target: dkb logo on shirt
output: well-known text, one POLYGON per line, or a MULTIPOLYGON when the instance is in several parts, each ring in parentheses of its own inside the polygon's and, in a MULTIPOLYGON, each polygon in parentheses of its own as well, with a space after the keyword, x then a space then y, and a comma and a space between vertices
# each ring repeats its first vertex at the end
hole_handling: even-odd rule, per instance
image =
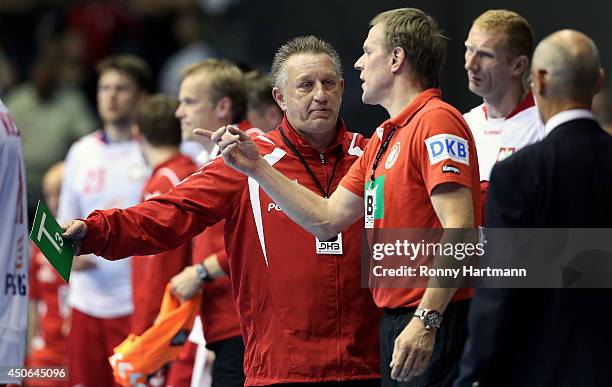
POLYGON ((425 141, 431 165, 433 165, 443 160, 448 159, 468 165, 469 165, 469 149, 467 140, 457 136, 448 134, 440 134, 427 138, 425 141))

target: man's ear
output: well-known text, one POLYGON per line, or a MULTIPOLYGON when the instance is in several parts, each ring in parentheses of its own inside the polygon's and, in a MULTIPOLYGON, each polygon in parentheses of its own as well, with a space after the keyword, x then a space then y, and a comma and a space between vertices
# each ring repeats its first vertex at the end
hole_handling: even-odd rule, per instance
POLYGON ((529 61, 528 57, 524 55, 521 55, 514 59, 513 60, 512 73, 516 76, 523 77, 523 75, 527 71, 529 63, 529 61))
POLYGON ((283 112, 287 112, 287 105, 284 98, 284 95, 281 89, 275 86, 272 90, 272 94, 274 99, 283 112))
POLYGON ((402 67, 404 63, 406 58, 406 54, 403 48, 399 47, 396 47, 391 51, 390 56, 390 67, 392 72, 395 73, 399 71, 402 67))
POLYGON ((596 83, 596 89, 595 87, 594 94, 595 94, 599 93, 603 88, 604 81, 605 77, 605 72, 603 68, 599 68, 598 73, 598 77, 596 83))
POLYGON ((215 106, 214 110, 216 116, 219 120, 228 122, 228 118, 231 122, 232 114, 232 101, 228 96, 224 96, 219 100, 215 106))
POLYGON ((534 75, 538 79, 537 84, 538 86, 536 92, 540 95, 544 96, 547 92, 548 91, 547 78, 548 73, 546 70, 540 69, 535 72, 534 75))

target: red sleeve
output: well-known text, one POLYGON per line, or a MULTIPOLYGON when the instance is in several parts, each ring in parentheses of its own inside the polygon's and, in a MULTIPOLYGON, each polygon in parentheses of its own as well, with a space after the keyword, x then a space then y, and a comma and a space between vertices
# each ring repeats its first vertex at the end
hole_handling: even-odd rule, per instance
POLYGON ((222 221, 211 227, 207 228, 207 230, 194 238, 193 247, 194 245, 193 263, 197 264, 213 254, 217 256, 219 263, 226 274, 229 274, 229 267, 228 256, 225 249, 224 236, 225 221, 222 221))
POLYGON ((226 166, 222 158, 218 158, 206 165, 167 193, 150 199, 136 206, 126 209, 96 210, 86 218, 87 232, 81 248, 81 254, 92 253, 112 260, 134 255, 149 255, 175 248, 193 238, 207 227, 216 223, 232 214, 232 204, 237 202, 237 197, 246 184, 246 177, 226 166))
POLYGON ((375 140, 366 141, 366 139, 362 139, 361 144, 367 144, 363 153, 352 165, 347 173, 340 182, 341 185, 359 197, 364 197, 366 175, 373 159, 372 152, 376 151, 379 143, 377 136, 375 140))
POLYGON ((162 175, 154 175, 151 179, 147 184, 143 190, 144 194, 144 201, 152 197, 157 196, 163 193, 170 191, 173 187, 172 183, 166 176, 162 175))
POLYGON ((230 274, 229 262, 229 258, 227 254, 225 249, 221 249, 217 254, 218 261, 220 266, 225 273, 225 274, 229 276, 230 274))
POLYGON ((462 118, 445 109, 438 108, 428 112, 421 118, 419 134, 412 145, 413 160, 419 170, 430 195, 435 187, 444 183, 456 183, 472 189, 473 174, 478 175, 475 146, 467 125, 462 118))

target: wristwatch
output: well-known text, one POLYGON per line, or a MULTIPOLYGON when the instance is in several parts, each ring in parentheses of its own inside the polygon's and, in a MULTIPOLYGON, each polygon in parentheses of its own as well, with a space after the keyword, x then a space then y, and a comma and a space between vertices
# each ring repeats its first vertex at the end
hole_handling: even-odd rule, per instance
POLYGON ((205 267, 204 267, 203 263, 199 263, 196 267, 197 276, 200 281, 200 282, 204 283, 205 282, 211 282, 213 279, 209 274, 205 267))
POLYGON ((439 328, 441 324, 443 318, 440 312, 435 310, 421 309, 420 308, 415 311, 413 317, 420 319, 423 322, 425 329, 430 330, 434 328, 439 328))

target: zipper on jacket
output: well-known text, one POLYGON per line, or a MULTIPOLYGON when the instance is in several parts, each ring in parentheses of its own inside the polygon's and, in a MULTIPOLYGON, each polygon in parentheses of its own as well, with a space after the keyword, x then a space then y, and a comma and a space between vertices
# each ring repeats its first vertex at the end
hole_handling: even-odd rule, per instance
POLYGON ((325 155, 322 153, 320 153, 320 159, 322 164, 324 165, 326 164, 325 155))

